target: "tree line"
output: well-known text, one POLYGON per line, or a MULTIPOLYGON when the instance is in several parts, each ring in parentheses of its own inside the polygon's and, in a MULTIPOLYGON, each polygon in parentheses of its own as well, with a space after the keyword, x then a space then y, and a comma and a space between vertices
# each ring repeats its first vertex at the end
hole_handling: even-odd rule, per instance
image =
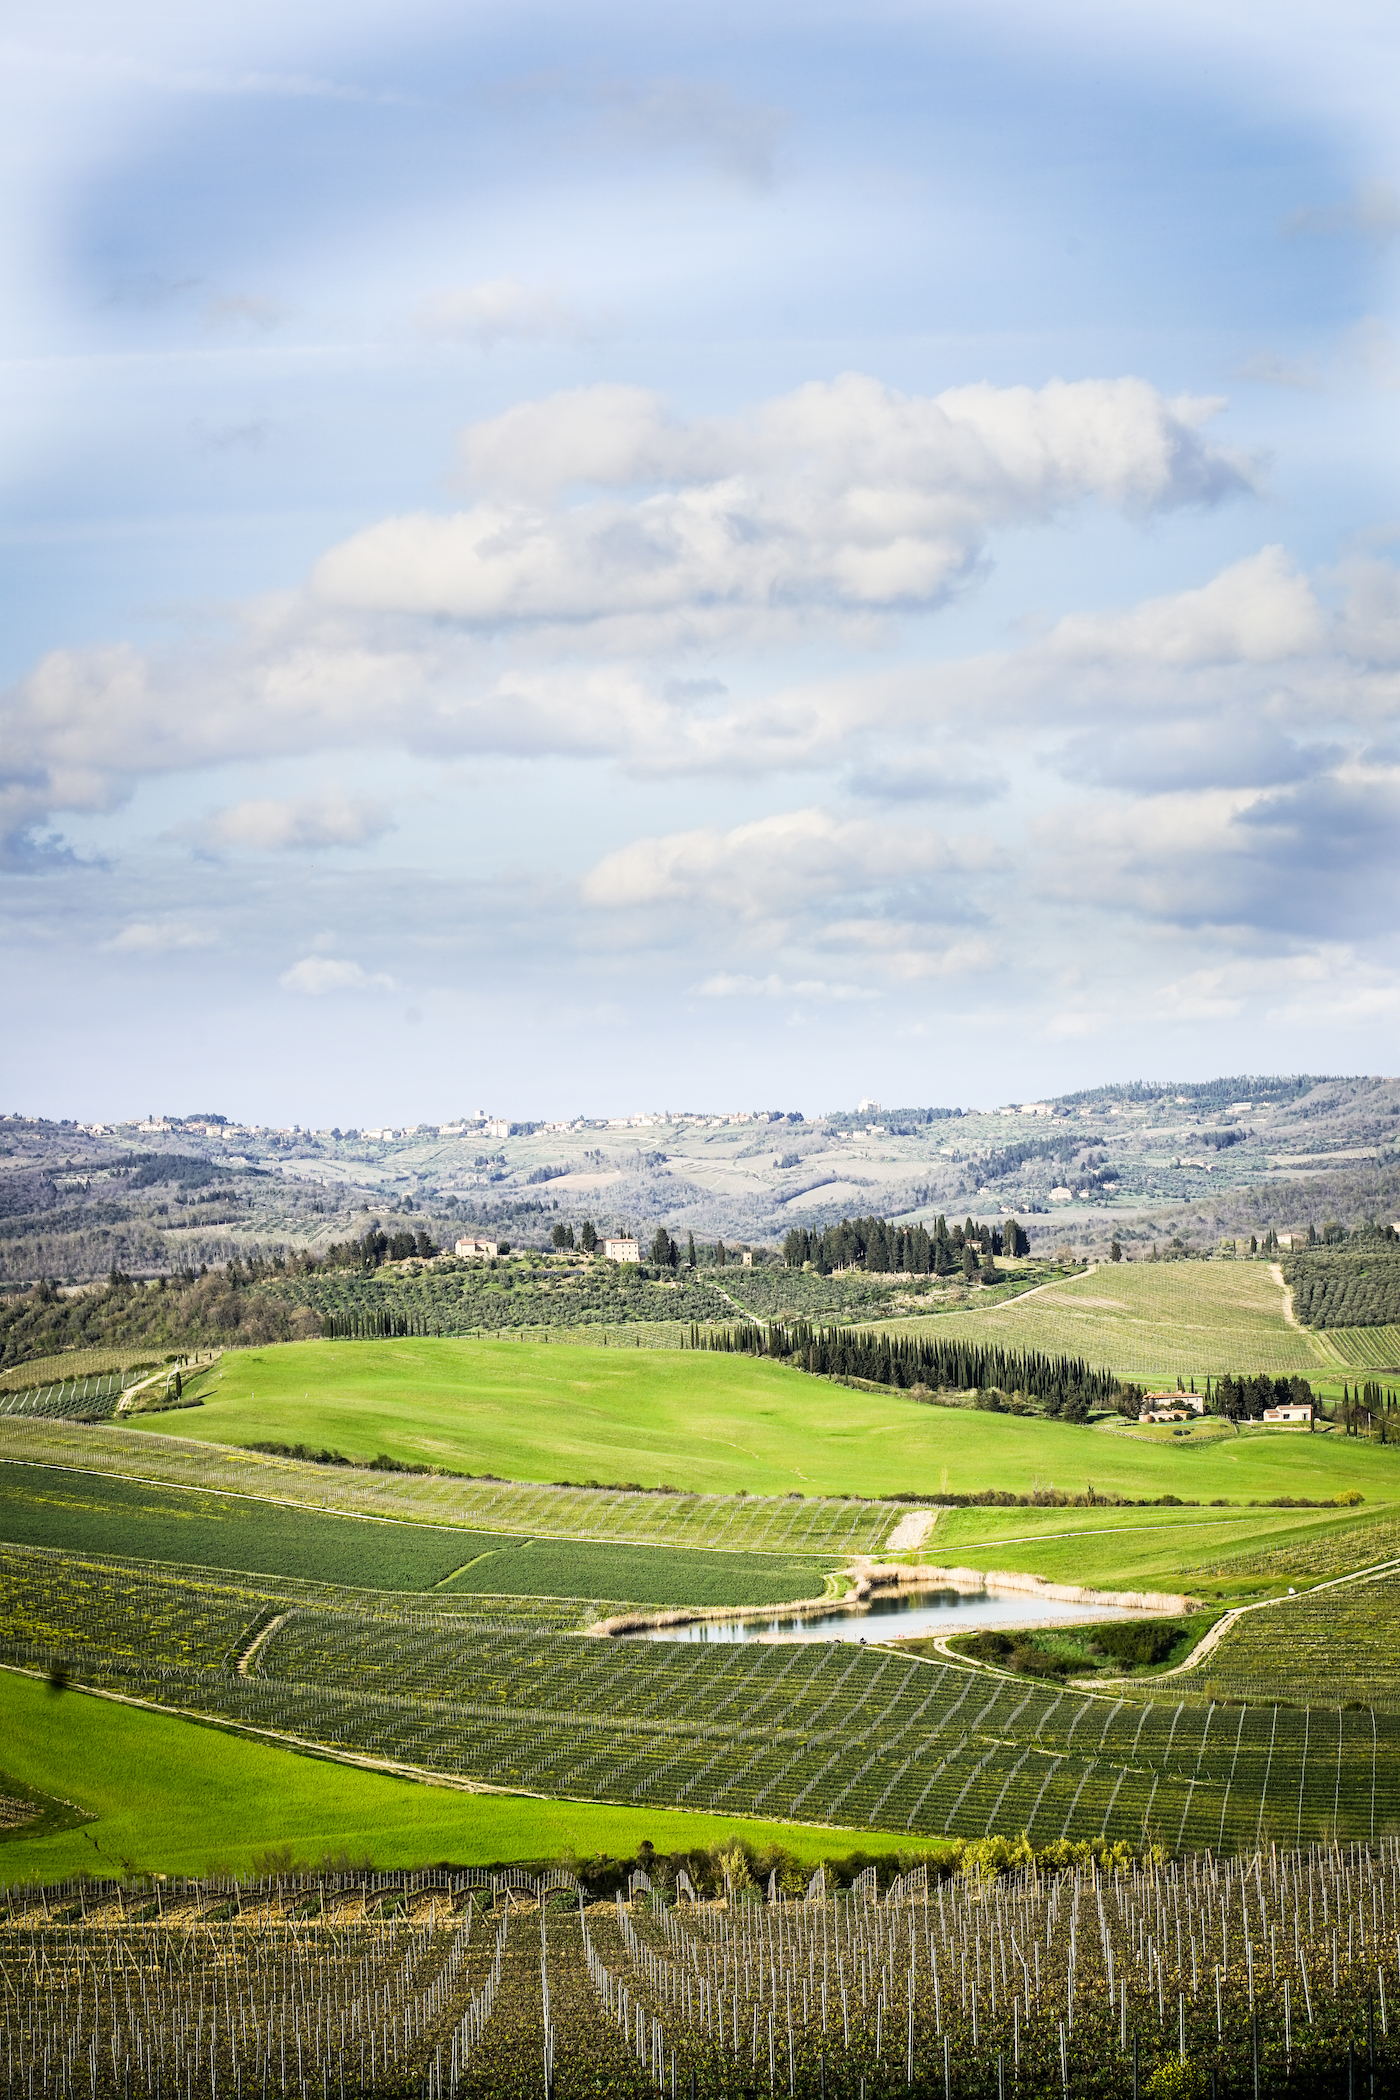
POLYGON ((1015 1257, 1029 1252, 1029 1238, 1015 1218, 1007 1218, 1001 1227, 967 1221, 950 1229, 944 1216, 938 1215, 931 1232, 921 1222, 909 1227, 874 1216, 845 1220, 817 1231, 794 1227, 785 1237, 782 1252, 784 1264, 792 1269, 810 1265, 823 1276, 848 1268, 863 1268, 873 1273, 951 1276, 961 1271, 967 1280, 995 1276, 994 1257, 1015 1257))
POLYGON ((961 1340, 936 1340, 801 1322, 753 1324, 716 1330, 690 1329, 689 1347, 776 1358, 814 1375, 854 1379, 895 1388, 985 1392, 990 1396, 1020 1395, 1038 1401, 1046 1414, 1082 1422, 1092 1408, 1120 1407, 1128 1396, 1140 1405, 1140 1389, 1126 1388, 1111 1370, 1094 1370, 1083 1359, 1049 1355, 1037 1351, 1017 1352, 961 1340))

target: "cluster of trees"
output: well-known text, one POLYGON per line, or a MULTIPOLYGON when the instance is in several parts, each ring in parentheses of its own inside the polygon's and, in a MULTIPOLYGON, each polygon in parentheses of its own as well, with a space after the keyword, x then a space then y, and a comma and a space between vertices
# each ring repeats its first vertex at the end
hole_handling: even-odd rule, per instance
MULTIPOLYGON (((849 1378, 902 1389, 917 1388, 985 1393, 989 1396, 1019 1395, 1037 1401, 1045 1413, 1082 1422, 1092 1408, 1121 1406, 1126 1392, 1112 1371, 1092 1370, 1085 1360, 1035 1352, 1016 1352, 966 1342, 907 1337, 842 1327, 817 1328, 808 1322, 756 1324, 708 1332, 692 1326, 689 1346, 775 1357, 813 1374, 849 1378)), ((1141 1401, 1136 1389, 1130 1389, 1135 1406, 1141 1401)))
POLYGON ((790 1230, 783 1244, 783 1261, 790 1269, 810 1265, 823 1275, 848 1268, 863 1268, 872 1273, 951 1276, 960 1271, 969 1281, 980 1275, 995 1275, 994 1256, 1018 1256, 1029 1251, 1029 1239, 1015 1219, 1007 1219, 1001 1228, 967 1221, 950 1229, 940 1213, 931 1232, 921 1224, 905 1226, 873 1216, 843 1221, 816 1232, 800 1227, 790 1230))
POLYGON ((1272 1377, 1262 1373, 1251 1377, 1223 1375, 1215 1384, 1213 1392, 1208 1382, 1206 1410, 1233 1420, 1261 1420, 1266 1408, 1285 1404, 1311 1405, 1315 1401, 1312 1389, 1306 1380, 1300 1377, 1272 1377))
POLYGON ((424 1229, 403 1228, 386 1233, 376 1221, 358 1238, 331 1245, 318 1263, 311 1257, 307 1264, 307 1272, 314 1267, 325 1269, 348 1268, 367 1273, 384 1264, 414 1257, 431 1258, 440 1252, 439 1246, 424 1229))
POLYGON ((1400 1247, 1393 1226, 1368 1225, 1349 1234, 1344 1226, 1328 1223, 1319 1236, 1311 1227, 1309 1247, 1284 1258, 1284 1278, 1292 1289, 1295 1315, 1303 1325, 1317 1327, 1388 1325, 1400 1321, 1400 1247))

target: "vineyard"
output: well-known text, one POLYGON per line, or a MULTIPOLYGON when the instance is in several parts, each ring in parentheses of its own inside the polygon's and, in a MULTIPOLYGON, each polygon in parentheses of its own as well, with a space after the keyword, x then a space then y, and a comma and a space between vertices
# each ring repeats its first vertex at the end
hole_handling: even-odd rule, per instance
POLYGON ((1261 1614, 1294 1664, 1290 1685, 1247 1705, 1204 1704, 1196 1685, 1184 1699, 1166 1683, 1131 1702, 842 1642, 726 1646, 616 1640, 550 1629, 545 1613, 528 1623, 516 1600, 398 1599, 267 1583, 207 1579, 9 1548, 0 1553, 0 1652, 8 1662, 249 1728, 518 1792, 834 1824, 935 1837, 1024 1830, 1035 1844, 1101 1835, 1137 1846, 1149 1835, 1173 1853, 1194 1848, 1241 1850, 1269 1838, 1302 1844, 1334 1832, 1368 1840, 1400 1825, 1400 1722, 1387 1701, 1379 1635, 1374 1635, 1376 1708, 1335 1706, 1320 1621, 1314 1649, 1280 1612, 1261 1614), (1318 1706, 1286 1705, 1313 1685, 1318 1706), (1299 1651, 1313 1660, 1313 1677, 1296 1670, 1299 1651))
POLYGON ((1120 1377, 1136 1379, 1183 1374, 1216 1376, 1241 1370, 1307 1374, 1344 1360, 1320 1337, 1287 1323, 1284 1296, 1266 1263, 1138 1262, 1107 1265, 984 1312, 971 1310, 941 1314, 932 1322, 900 1322, 899 1332, 1083 1359, 1093 1366, 1111 1365, 1120 1377))
POLYGON ((91 1422, 110 1419, 114 1414, 126 1380, 121 1372, 62 1380, 48 1385, 0 1391, 0 1417, 22 1417, 38 1419, 65 1419, 91 1422))
POLYGON ((1400 1714, 1400 1674, 1396 1667, 1394 1619, 1400 1599, 1400 1574, 1392 1573, 1374 1579, 1360 1578, 1287 1600, 1266 1610, 1242 1612, 1199 1668, 1200 1691, 1209 1698, 1256 1701, 1274 1699, 1305 1700, 1339 1688, 1339 1664, 1347 1703, 1374 1707, 1378 1713, 1400 1714))
POLYGON ((809 1554, 836 1558, 875 1551, 904 1513, 896 1504, 851 1499, 668 1493, 558 1487, 314 1462, 191 1442, 170 1436, 108 1428, 97 1437, 56 1424, 6 1424, 2 1454, 11 1459, 135 1477, 311 1508, 475 1530, 630 1544, 809 1554))
POLYGON ((728 1855, 721 1898, 700 1898, 684 1865, 662 1862, 602 1902, 563 1867, 541 1875, 458 1873, 83 1886, 12 1896, 0 1925, 1 2042, 10 2093, 124 2100, 245 2093, 303 2100, 375 2093, 417 2100, 677 2094, 708 2100, 761 2093, 840 2100, 896 2091, 1002 2099, 1007 2091, 1115 2096, 1193 2092, 1317 2094, 1393 2088, 1398 2049, 1389 2036, 1400 1994, 1400 1881, 1395 1840, 1371 1847, 1255 1851, 1239 1859, 1134 1864, 1108 1855, 1068 1866, 933 1880, 921 1865, 882 1892, 871 1869, 833 1895, 820 1868, 803 1899, 753 1887, 741 1849, 728 1855))

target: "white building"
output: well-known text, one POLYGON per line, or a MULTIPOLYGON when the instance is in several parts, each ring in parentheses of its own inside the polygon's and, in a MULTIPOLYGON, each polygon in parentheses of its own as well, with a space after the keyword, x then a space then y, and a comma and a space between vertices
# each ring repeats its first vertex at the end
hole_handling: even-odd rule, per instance
POLYGON ((1145 1395, 1139 1419, 1144 1422, 1167 1422, 1185 1419, 1190 1415, 1202 1416, 1204 1412, 1204 1397, 1193 1393, 1164 1392, 1145 1395))
POLYGON ((484 1134, 490 1138, 503 1139, 509 1137, 511 1127, 509 1122, 505 1120, 494 1120, 486 1123, 484 1134))
POLYGON ((638 1263, 640 1259, 640 1251, 638 1241, 634 1238, 605 1238, 601 1244, 602 1253, 606 1258, 619 1263, 638 1263))
POLYGON ((457 1257, 463 1259, 494 1259, 498 1257, 499 1243, 481 1238, 462 1237, 455 1242, 454 1252, 457 1257))
POLYGON ((1313 1411, 1311 1405, 1303 1403, 1286 1403, 1264 1409, 1263 1421, 1267 1425, 1287 1426, 1292 1425, 1312 1427, 1313 1411))

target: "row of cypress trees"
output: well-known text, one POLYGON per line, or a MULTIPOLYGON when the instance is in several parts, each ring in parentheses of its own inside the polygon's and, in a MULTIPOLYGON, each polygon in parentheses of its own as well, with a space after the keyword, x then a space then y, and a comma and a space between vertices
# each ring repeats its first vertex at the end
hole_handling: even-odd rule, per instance
POLYGON ((1038 1401, 1047 1412, 1082 1419, 1091 1407, 1115 1406, 1123 1388, 1113 1371, 1092 1369, 1085 1360, 1033 1351, 1017 1352, 961 1340, 940 1340, 801 1322, 752 1324, 711 1330, 691 1326, 690 1347, 769 1357, 789 1362, 812 1374, 851 1378, 902 1389, 921 1385, 938 1390, 1019 1392, 1038 1401))

